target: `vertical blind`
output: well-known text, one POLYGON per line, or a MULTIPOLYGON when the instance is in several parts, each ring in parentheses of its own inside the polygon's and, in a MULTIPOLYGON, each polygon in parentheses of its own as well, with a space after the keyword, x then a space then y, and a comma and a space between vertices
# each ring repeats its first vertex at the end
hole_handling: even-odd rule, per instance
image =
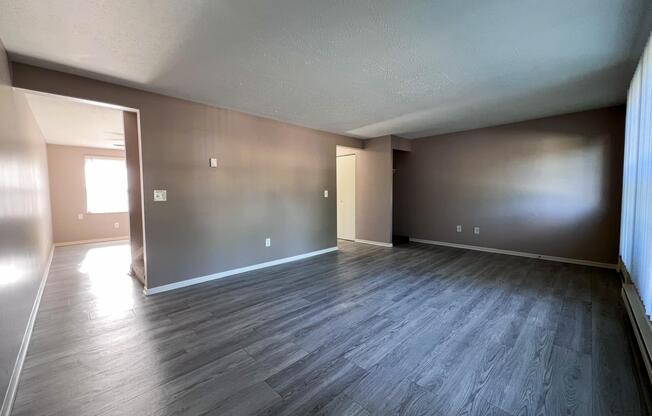
POLYGON ((648 315, 652 315, 652 49, 649 40, 631 83, 628 94, 625 138, 620 253, 621 258, 637 289, 648 315))

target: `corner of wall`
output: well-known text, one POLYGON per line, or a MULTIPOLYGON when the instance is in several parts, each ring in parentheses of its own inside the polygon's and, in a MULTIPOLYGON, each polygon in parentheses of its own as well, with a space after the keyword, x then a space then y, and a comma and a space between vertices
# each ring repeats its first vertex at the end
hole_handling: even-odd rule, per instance
POLYGON ((12 86, 12 73, 8 55, 5 48, 1 38, 0 39, 0 85, 12 86))
POLYGON ((406 151, 410 152, 412 150, 411 145, 411 141, 410 139, 406 139, 401 137, 392 135, 391 138, 392 149, 395 150, 406 151))

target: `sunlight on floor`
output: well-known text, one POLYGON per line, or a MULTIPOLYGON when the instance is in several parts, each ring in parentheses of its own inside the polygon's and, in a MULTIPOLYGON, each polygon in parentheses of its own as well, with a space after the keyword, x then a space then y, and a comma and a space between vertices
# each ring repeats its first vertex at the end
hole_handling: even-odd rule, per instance
POLYGON ((91 292, 95 298, 95 312, 103 315, 116 313, 120 314, 131 309, 134 305, 133 294, 133 284, 132 279, 128 274, 131 260, 129 243, 93 248, 87 251, 78 271, 87 275, 91 286, 91 292))

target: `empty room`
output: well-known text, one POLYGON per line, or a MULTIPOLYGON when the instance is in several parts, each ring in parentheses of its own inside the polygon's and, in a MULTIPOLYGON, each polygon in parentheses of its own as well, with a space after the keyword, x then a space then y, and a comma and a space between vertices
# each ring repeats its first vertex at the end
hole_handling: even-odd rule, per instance
POLYGON ((652 3, 648 0, 444 1, 189 0, 0 0, 0 416, 237 415, 651 415, 652 405, 652 3))

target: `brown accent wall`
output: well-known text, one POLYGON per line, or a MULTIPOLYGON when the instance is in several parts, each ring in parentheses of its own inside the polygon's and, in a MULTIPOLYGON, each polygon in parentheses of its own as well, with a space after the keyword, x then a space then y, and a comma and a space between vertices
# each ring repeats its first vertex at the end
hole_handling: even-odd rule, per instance
POLYGON ((52 244, 47 169, 46 145, 23 93, 11 89, 6 53, 0 41, 0 401, 4 399, 19 351, 42 280, 52 244))
POLYGON ((129 216, 128 212, 120 213, 86 213, 85 166, 85 156, 105 156, 125 158, 125 150, 106 149, 48 144, 47 149, 53 236, 54 243, 62 243, 100 239, 118 238, 122 237, 129 238, 129 216), (79 213, 83 215, 83 219, 78 218, 79 213), (119 228, 113 228, 117 221, 119 228))
POLYGON ((389 135, 377 138, 365 140, 363 149, 358 149, 346 147, 338 147, 338 154, 356 154, 356 239, 386 243, 392 243, 392 139, 389 135))
POLYGON ((391 135, 378 138, 370 139, 365 141, 364 150, 360 155, 356 170, 359 174, 360 182, 356 181, 356 195, 364 202, 358 213, 357 197, 356 200, 356 230, 357 238, 376 242, 391 243, 392 231, 392 148, 391 135))
POLYGON ((410 152, 395 152, 396 182, 394 193, 394 232, 416 238, 610 263, 617 263, 618 252, 625 109, 621 106, 439 136, 413 140, 410 152), (473 226, 480 226, 480 235, 473 235, 473 226), (454 231, 457 224, 464 226, 462 234, 454 231))
POLYGON ((300 127, 234 111, 217 108, 32 66, 13 63, 15 85, 25 88, 120 105, 140 110, 144 195, 144 211, 147 272, 147 286, 151 288, 192 278, 336 246, 335 144, 343 144, 360 147, 359 140, 300 127), (166 189, 168 201, 154 203, 152 199, 153 189, 166 189), (219 168, 213 169, 207 167, 210 156, 218 157, 219 168), (272 247, 265 248, 265 237, 272 237, 272 247), (331 198, 323 198, 323 190, 330 190, 331 198))

